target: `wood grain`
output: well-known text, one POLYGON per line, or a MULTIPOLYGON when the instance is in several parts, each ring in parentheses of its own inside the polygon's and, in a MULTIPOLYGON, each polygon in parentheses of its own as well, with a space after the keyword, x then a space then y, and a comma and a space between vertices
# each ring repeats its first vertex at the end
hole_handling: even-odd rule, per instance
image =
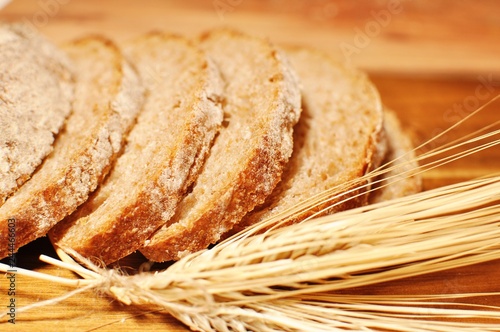
POLYGON ((195 1, 151 0, 138 2, 133 0, 16 0, 0 13, 2 19, 27 22, 48 35, 52 40, 60 42, 80 36, 85 33, 104 33, 119 40, 127 38, 155 29, 161 29, 188 35, 193 35, 211 27, 226 25, 237 27, 278 42, 309 44, 331 52, 365 70, 387 73, 438 74, 475 76, 479 73, 494 74, 497 78, 500 73, 500 11, 498 2, 494 0, 464 0, 460 1, 448 0, 431 1, 419 0, 362 0, 358 1, 306 0, 199 0, 195 1), (343 50, 355 48, 354 53, 343 50))
MULTIPOLYGON (((239 1, 221 1, 229 5, 222 11, 213 6, 216 1, 166 1, 156 0, 140 1, 17 0, 0 12, 0 19, 8 21, 24 21, 32 24, 57 44, 90 33, 103 33, 119 41, 155 29, 167 30, 191 36, 214 26, 231 25, 278 42, 312 45, 335 54, 341 59, 368 71, 387 106, 397 111, 405 127, 413 135, 416 145, 450 126, 456 118, 468 114, 475 105, 482 105, 500 92, 500 3, 494 0, 486 1, 400 1, 401 12, 391 15, 384 21, 373 16, 389 10, 389 2, 379 1, 276 0, 272 1, 243 0, 239 1), (360 50, 347 59, 340 46, 347 44, 354 45, 360 50), (361 33, 367 29, 374 29, 365 45, 361 45, 361 33)), ((170 316, 150 307, 127 307, 97 294, 86 293, 77 295, 59 304, 16 314, 16 325, 0 322, 0 330, 31 331, 35 330, 82 331, 125 331, 146 330, 187 331, 185 327, 170 316)), ((499 291, 500 261, 492 262, 368 287, 357 291, 380 294, 406 294, 488 292, 499 291)), ((424 174, 424 182, 427 189, 500 171, 500 150, 495 148, 424 174)), ((65 294, 70 288, 19 276, 16 280, 16 303, 19 307, 65 294)), ((56 257, 47 239, 40 239, 19 250, 17 257, 19 266, 60 276, 74 277, 71 273, 40 263, 36 258, 42 253, 56 257)), ((461 136, 499 119, 499 102, 469 121, 456 132, 461 136)), ((6 280, 0 280, 0 305, 7 304, 6 280)), ((473 300, 479 303, 499 305, 499 297, 483 297, 473 300)), ((123 265, 137 266, 143 257, 133 254, 124 261, 123 265)))

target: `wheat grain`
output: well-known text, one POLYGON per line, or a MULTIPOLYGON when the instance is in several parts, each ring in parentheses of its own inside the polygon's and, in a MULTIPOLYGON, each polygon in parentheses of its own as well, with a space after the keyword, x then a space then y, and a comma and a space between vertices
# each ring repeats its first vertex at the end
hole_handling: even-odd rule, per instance
MULTIPOLYGON (((379 329, 393 329, 398 326, 407 326, 406 331, 417 331, 421 322, 407 323, 422 316, 417 314, 415 303, 398 300, 392 305, 382 297, 373 303, 368 300, 342 301, 342 297, 332 292, 451 268, 500 258, 500 217, 500 177, 491 177, 461 183, 398 199, 327 216, 253 236, 226 242, 206 251, 196 253, 177 262, 165 271, 124 276, 113 270, 100 269, 76 253, 71 253, 88 266, 92 266, 93 273, 58 262, 59 266, 77 270, 93 280, 90 285, 127 304, 148 304, 159 305, 185 323, 206 330, 242 325, 231 329, 243 331, 257 325, 263 331, 277 329, 296 331, 324 328, 354 328, 361 326, 379 329)), ((499 311, 486 310, 425 308, 424 318, 434 320, 425 323, 432 331, 475 330, 468 322, 436 322, 435 318, 468 316, 494 319, 499 311)), ((480 327, 484 332, 495 325, 487 324, 480 327)))
MULTIPOLYGON (((351 183, 313 198, 286 213, 265 221, 207 250, 188 255, 161 272, 147 272, 126 276, 117 271, 100 268, 75 252, 68 252, 89 269, 43 257, 44 261, 81 274, 86 280, 58 278, 20 269, 18 273, 79 287, 75 292, 92 288, 105 293, 123 303, 159 306, 194 330, 207 331, 306 331, 366 330, 433 331, 498 331, 500 308, 495 306, 465 305, 443 302, 444 296, 431 295, 409 297, 383 295, 371 296, 345 293, 352 288, 454 268, 500 258, 500 176, 492 176, 464 182, 401 198, 321 217, 310 218, 299 224, 276 228, 296 213, 319 206, 343 189, 352 188, 351 183), (470 323, 467 318, 482 319, 484 323, 470 323)), ((433 149, 419 156, 423 168, 406 170, 409 175, 428 170, 499 144, 499 131, 488 125, 488 132, 479 131, 440 149, 433 149)), ((56 299, 26 307, 24 310, 66 299, 71 293, 56 299)), ((371 177, 385 173, 394 166, 388 165, 366 176, 371 177)), ((479 294, 454 294, 447 297, 464 298, 479 294)), ((0 265, 0 270, 6 270, 6 266, 0 265)))

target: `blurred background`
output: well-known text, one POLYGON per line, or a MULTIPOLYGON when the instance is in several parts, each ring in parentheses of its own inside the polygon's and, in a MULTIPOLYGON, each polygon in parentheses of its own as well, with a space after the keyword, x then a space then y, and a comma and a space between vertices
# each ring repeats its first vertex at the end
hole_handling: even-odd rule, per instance
POLYGON ((265 37, 277 42, 308 44, 336 54, 340 59, 371 72, 394 73, 409 73, 421 75, 433 75, 437 74, 474 76, 480 73, 494 74, 497 79, 500 72, 500 2, 495 0, 300 0, 131 0, 12 0, 0 14, 2 20, 12 21, 21 20, 30 23, 56 41, 60 42, 88 33, 103 33, 117 39, 128 38, 155 29, 166 30, 187 35, 194 35, 208 28, 228 25, 265 37))

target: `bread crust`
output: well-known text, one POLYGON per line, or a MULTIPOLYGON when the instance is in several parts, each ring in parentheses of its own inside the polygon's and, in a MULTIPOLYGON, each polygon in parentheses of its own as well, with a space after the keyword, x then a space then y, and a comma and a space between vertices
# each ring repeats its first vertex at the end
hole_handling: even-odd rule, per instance
POLYGON ((404 130, 400 122, 396 113, 392 110, 385 108, 384 113, 385 118, 384 125, 386 129, 388 145, 387 153, 384 157, 382 164, 392 163, 389 165, 397 167, 383 174, 380 178, 381 182, 376 185, 377 189, 370 193, 369 200, 370 203, 375 203, 409 195, 422 191, 422 180, 420 175, 416 174, 400 174, 406 171, 417 170, 419 166, 411 139, 404 130))
MULTIPOLYGON (((0 243, 8 240, 7 219, 15 219, 15 251, 23 245, 47 233, 52 226, 71 213, 82 203, 87 200, 89 195, 103 179, 120 150, 126 134, 139 110, 143 95, 138 76, 123 57, 119 49, 110 41, 101 37, 90 37, 76 41, 65 46, 65 51, 69 53, 75 64, 76 76, 76 98, 73 103, 74 113, 69 117, 63 132, 57 138, 54 149, 30 180, 23 186, 0 207, 0 243), (98 67, 92 70, 97 62, 103 69, 98 67)), ((0 248, 0 258, 8 255, 7 246, 0 248)))
POLYGON ((72 66, 66 56, 52 44, 37 33, 28 31, 21 25, 0 24, 0 206, 25 182, 29 179, 47 155, 53 150, 54 136, 58 133, 71 110, 71 103, 73 99, 73 81, 72 66))
POLYGON ((174 217, 148 240, 141 251, 148 259, 156 261, 176 260, 192 252, 205 248, 219 239, 222 234, 230 228, 256 205, 264 201, 278 182, 292 151, 292 131, 300 113, 300 93, 296 76, 282 53, 266 41, 229 29, 212 30, 201 37, 201 45, 220 67, 227 86, 225 109, 229 124, 227 128, 222 129, 204 169, 192 191, 181 203, 174 217), (225 163, 227 168, 218 167, 220 163, 225 163), (264 103, 259 104, 258 98, 264 98, 264 103))
POLYGON ((317 50, 304 47, 286 46, 284 48, 297 71, 303 87, 303 114, 295 129, 295 140, 294 152, 280 183, 264 203, 251 212, 229 232, 223 236, 225 238, 237 233, 250 226, 287 210, 315 195, 335 188, 328 197, 330 201, 318 205, 307 210, 288 217, 283 225, 298 222, 314 214, 322 215, 352 208, 366 204, 368 196, 367 188, 361 189, 360 186, 369 185, 365 180, 358 180, 373 169, 379 166, 385 151, 385 141, 382 106, 377 90, 363 73, 343 66, 330 56, 317 50), (335 197, 342 192, 346 194, 335 197))
POLYGON ((114 262, 139 248, 150 235, 173 215, 178 202, 199 173, 210 147, 222 121, 222 111, 220 105, 222 90, 222 83, 217 69, 197 47, 183 37, 160 33, 150 33, 124 45, 127 54, 136 65, 145 85, 147 95, 143 110, 129 136, 125 150, 116 163, 108 178, 99 189, 77 212, 55 227, 50 234, 52 242, 63 249, 71 248, 87 258, 95 258, 107 264, 114 262))

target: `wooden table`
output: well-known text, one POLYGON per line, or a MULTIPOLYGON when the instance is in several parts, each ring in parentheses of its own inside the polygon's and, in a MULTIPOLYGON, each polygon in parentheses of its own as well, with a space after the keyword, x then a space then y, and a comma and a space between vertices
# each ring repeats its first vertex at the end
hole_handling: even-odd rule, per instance
MULTIPOLYGON (((378 88, 385 104, 397 111, 405 127, 418 143, 453 124, 450 115, 459 107, 466 111, 483 104, 500 92, 500 3, 496 1, 408 1, 371 1, 285 0, 263 1, 252 0, 164 1, 159 0, 137 1, 57 0, 23 1, 17 0, 0 12, 0 19, 8 21, 22 21, 31 24, 57 43, 89 33, 103 33, 119 41, 155 29, 167 30, 191 36, 207 28, 224 25, 234 26, 277 42, 290 42, 311 45, 332 53, 344 60, 367 71, 378 88)), ((0 330, 30 331, 34 330, 81 331, 126 331, 163 329, 169 331, 187 331, 185 327, 166 314, 155 312, 147 312, 148 308, 127 307, 92 293, 84 293, 56 305, 17 314, 16 325, 1 323, 0 330)), ((500 291, 500 260, 477 265, 374 286, 365 291, 383 294, 407 294, 489 292, 500 291)), ((496 148, 424 174, 424 184, 427 189, 500 171, 500 150, 496 148)), ((18 276, 16 301, 19 307, 61 295, 71 288, 18 276)), ((40 239, 22 249, 17 256, 19 266, 60 276, 72 277, 71 273, 37 262, 38 254, 55 255, 46 239, 40 239)), ((459 131, 465 134, 499 119, 500 103, 495 103, 488 112, 473 119, 459 131)), ((479 303, 500 305, 499 297, 485 297, 473 300, 479 303)), ((4 281, 0 281, 0 304, 5 305, 8 300, 4 281)), ((140 256, 131 256, 130 263, 140 260, 140 256)))

